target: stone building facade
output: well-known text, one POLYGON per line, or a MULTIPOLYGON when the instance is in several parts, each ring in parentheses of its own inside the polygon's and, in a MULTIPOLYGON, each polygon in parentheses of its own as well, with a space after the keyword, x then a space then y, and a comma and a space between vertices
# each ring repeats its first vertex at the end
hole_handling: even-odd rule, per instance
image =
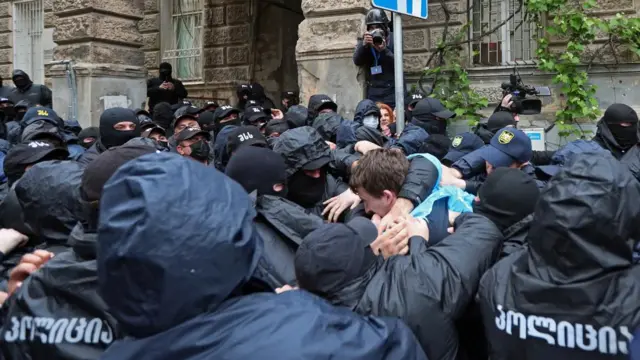
MULTIPOLYGON (((252 80, 261 83, 271 98, 278 104, 280 91, 299 89, 303 103, 314 93, 325 93, 334 98, 345 117, 351 117, 356 104, 363 96, 363 72, 353 65, 352 58, 356 40, 364 32, 364 15, 371 6, 369 0, 39 0, 44 2, 44 27, 55 29, 53 40, 56 44, 53 56, 55 61, 72 61, 76 77, 76 90, 69 86, 67 64, 55 63, 47 67, 47 79, 54 88, 54 108, 66 117, 73 107, 70 100, 76 93, 78 119, 84 124, 95 124, 104 107, 120 105, 135 108, 144 106, 146 98, 146 78, 156 75, 160 61, 174 61, 174 74, 189 71, 188 79, 183 79, 194 102, 215 100, 227 103, 235 103, 235 86, 252 80), (175 34, 179 31, 185 36, 176 40, 175 34), (182 23, 176 21, 182 15, 182 23)), ((445 19, 444 5, 451 13, 447 28, 454 31, 471 19, 470 38, 499 22, 503 17, 513 13, 517 0, 447 0, 429 5, 429 20, 404 18, 404 65, 407 88, 415 84, 426 62, 442 35, 445 19), (468 15, 467 4, 474 4, 468 15)), ((468 45, 470 77, 477 89, 495 102, 500 98, 500 86, 514 69, 511 60, 517 61, 519 71, 526 83, 540 85, 550 84, 551 76, 538 72, 529 61, 535 50, 530 43, 531 33, 514 18, 506 28, 468 45), (473 57, 472 50, 481 53, 473 57)), ((637 58, 630 57, 615 67, 592 67, 591 80, 599 86, 598 97, 603 108, 614 101, 640 105, 640 92, 634 91, 640 84, 640 66, 637 58)), ((0 0, 0 75, 6 78, 12 69, 12 7, 17 2, 0 0)), ((640 15, 640 0, 598 0, 600 16, 611 16, 619 12, 631 17, 640 15)), ((550 121, 562 98, 557 90, 553 97, 545 100, 545 110, 541 117, 550 121)))

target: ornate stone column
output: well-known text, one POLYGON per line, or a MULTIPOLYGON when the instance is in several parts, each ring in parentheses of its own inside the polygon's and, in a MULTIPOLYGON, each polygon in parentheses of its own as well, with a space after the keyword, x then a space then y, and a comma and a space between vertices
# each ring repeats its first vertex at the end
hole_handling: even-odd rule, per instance
POLYGON ((360 74, 360 69, 353 64, 352 58, 356 43, 356 39, 361 36, 364 30, 364 15, 370 6, 370 0, 329 0, 325 1, 309 0, 302 0, 302 9, 306 19, 299 25, 299 39, 297 44, 296 53, 298 65, 298 80, 300 88, 301 101, 306 103, 312 94, 324 93, 335 99, 339 107, 339 113, 348 118, 352 118, 356 105, 364 96, 364 73, 360 74))
MULTIPOLYGON (((54 51, 54 59, 58 61, 71 60, 76 73, 78 119, 82 126, 98 126, 100 114, 107 108, 117 106, 136 108, 142 107, 146 100, 146 70, 144 66, 145 57, 142 49, 142 37, 138 29, 138 22, 143 18, 144 0, 53 0, 53 10, 56 17, 54 40, 57 45, 54 51)), ((54 109, 64 118, 69 118, 73 95, 67 79, 66 65, 58 64, 50 67, 49 72, 52 79, 52 84, 54 109)))

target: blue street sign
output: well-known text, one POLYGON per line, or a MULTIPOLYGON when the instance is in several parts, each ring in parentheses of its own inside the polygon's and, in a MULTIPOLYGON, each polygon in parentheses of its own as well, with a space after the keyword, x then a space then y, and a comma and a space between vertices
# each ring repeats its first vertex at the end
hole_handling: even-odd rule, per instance
POLYGON ((372 0, 372 5, 377 8, 388 10, 400 14, 407 15, 424 19, 427 19, 428 15, 428 0, 372 0))

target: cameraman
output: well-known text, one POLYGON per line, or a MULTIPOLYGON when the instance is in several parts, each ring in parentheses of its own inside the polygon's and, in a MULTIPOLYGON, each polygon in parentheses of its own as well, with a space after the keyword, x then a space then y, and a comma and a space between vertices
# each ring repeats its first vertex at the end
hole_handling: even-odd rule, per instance
POLYGON ((366 23, 367 29, 362 39, 359 39, 353 57, 354 64, 365 68, 367 83, 367 93, 366 98, 375 102, 382 102, 395 109, 394 57, 391 32, 389 26, 389 21, 384 11, 373 7, 366 15, 366 23))

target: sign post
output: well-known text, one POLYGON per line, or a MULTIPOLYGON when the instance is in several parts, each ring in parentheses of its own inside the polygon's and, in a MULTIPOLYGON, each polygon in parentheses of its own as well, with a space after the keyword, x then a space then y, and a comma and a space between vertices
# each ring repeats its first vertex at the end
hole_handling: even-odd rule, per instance
POLYGON ((394 30, 393 34, 394 48, 395 93, 396 115, 396 133, 401 134, 405 126, 405 117, 404 111, 405 107, 404 102, 404 82, 403 59, 403 41, 402 18, 399 13, 393 12, 393 18, 394 30))
POLYGON ((393 37, 394 65, 396 112, 396 133, 400 134, 403 131, 405 123, 404 112, 404 82, 403 59, 403 42, 402 19, 400 15, 406 15, 426 19, 428 18, 428 0, 371 0, 373 7, 379 8, 393 12, 393 37))

